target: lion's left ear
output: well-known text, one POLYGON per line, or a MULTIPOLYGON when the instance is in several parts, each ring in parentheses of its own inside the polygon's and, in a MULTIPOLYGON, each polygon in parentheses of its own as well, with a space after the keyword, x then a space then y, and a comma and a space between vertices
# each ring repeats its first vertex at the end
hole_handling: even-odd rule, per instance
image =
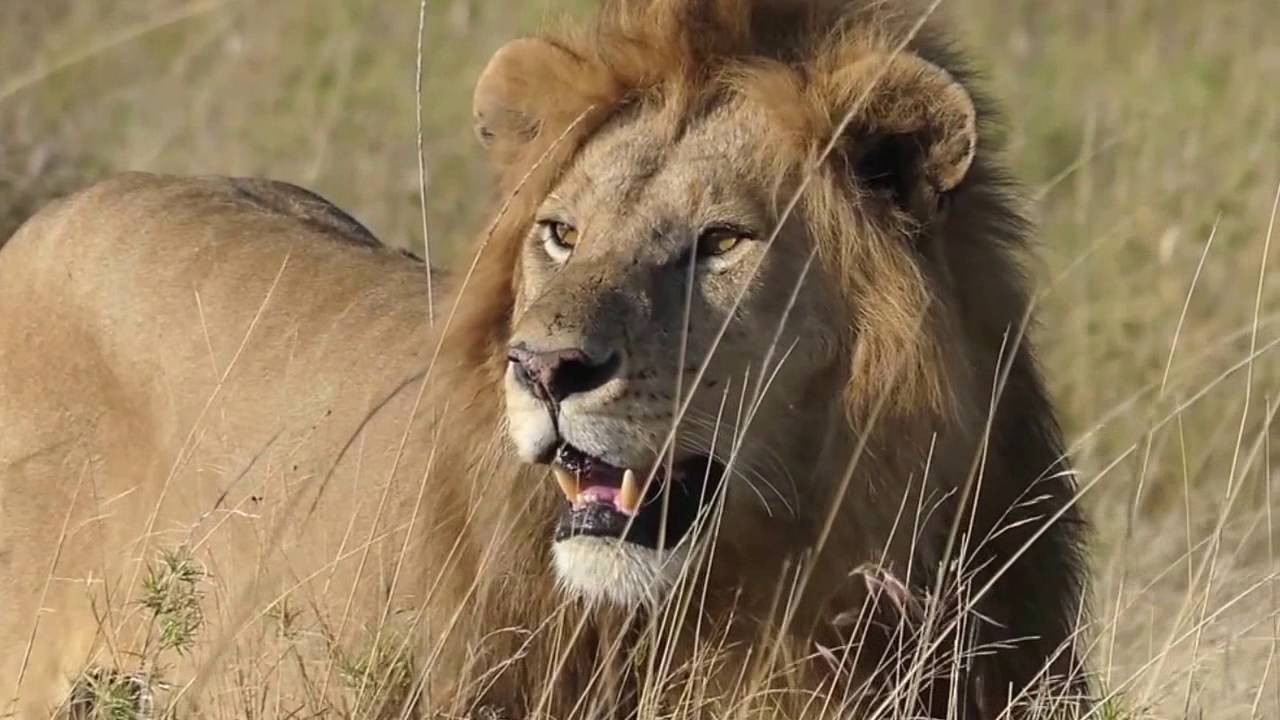
POLYGON ((581 62, 567 50, 549 41, 536 38, 522 38, 508 42, 495 53, 477 81, 473 98, 476 134, 501 172, 519 152, 535 138, 547 123, 556 121, 558 115, 574 113, 578 94, 572 80, 575 75, 582 75, 581 62))
POLYGON ((904 53, 891 58, 879 54, 863 58, 841 69, 831 79, 837 85, 833 90, 854 108, 860 99, 861 104, 846 132, 845 156, 860 184, 892 193, 897 201, 912 212, 927 212, 936 206, 938 197, 956 188, 965 179, 974 159, 978 141, 975 105, 967 89, 944 69, 912 54, 904 53))

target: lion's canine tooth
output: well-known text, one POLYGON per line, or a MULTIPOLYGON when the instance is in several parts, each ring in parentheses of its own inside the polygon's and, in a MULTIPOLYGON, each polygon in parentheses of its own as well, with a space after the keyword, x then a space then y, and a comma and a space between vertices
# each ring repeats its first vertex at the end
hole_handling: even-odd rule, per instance
POLYGON ((575 475, 560 466, 553 466, 553 473, 566 498, 572 503, 576 501, 580 493, 578 481, 575 475))
POLYGON ((624 471, 621 488, 618 497, 618 504, 621 510, 629 514, 634 514, 639 510, 641 490, 636 473, 629 468, 624 471))

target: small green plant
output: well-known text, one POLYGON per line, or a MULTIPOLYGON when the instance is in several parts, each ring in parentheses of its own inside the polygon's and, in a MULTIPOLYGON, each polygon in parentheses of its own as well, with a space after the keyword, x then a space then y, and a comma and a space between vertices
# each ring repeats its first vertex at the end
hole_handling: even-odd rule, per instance
POLYGON ((90 667, 75 680, 67 706, 68 720, 148 720, 156 716, 154 691, 165 687, 157 671, 161 655, 168 650, 184 655, 191 650, 203 621, 201 584, 208 574, 195 560, 187 548, 161 550, 155 561, 148 564, 142 587, 143 594, 139 604, 150 613, 150 629, 141 658, 141 672, 125 672, 114 669, 90 667))
POLYGON ((153 703, 151 687, 155 681, 151 678, 101 669, 94 669, 84 673, 74 685, 68 705, 68 719, 73 720, 142 720, 153 716, 153 703))
POLYGON ((412 663, 399 644, 384 638, 378 647, 372 650, 364 650, 351 654, 339 654, 335 667, 354 700, 354 716, 365 716, 377 718, 395 716, 404 704, 414 679, 412 663))
POLYGON ((161 550, 157 563, 148 566, 147 574, 143 581, 143 593, 142 605, 152 613, 152 623, 156 653, 172 650, 182 655, 190 651, 203 620, 200 583, 206 576, 205 570, 192 557, 186 548, 161 550))

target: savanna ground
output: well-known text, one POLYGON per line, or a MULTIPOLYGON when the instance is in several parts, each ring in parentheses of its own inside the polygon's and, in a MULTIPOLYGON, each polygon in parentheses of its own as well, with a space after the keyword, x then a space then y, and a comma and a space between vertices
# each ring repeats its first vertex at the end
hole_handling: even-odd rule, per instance
MULTIPOLYGON (((1270 239, 1280 175, 1280 20, 1273 0, 1087 0, 947 0, 942 3, 1005 108, 1010 159, 1036 198, 1044 262, 1033 269, 1041 291, 1039 339, 1097 533, 1093 548, 1095 622, 1089 630, 1095 669, 1119 700, 1105 714, 1128 717, 1280 718, 1280 571, 1275 543, 1280 539, 1280 438, 1270 420, 1280 406, 1280 249, 1270 239)), ((312 187, 355 214, 388 243, 422 248, 414 89, 419 4, 413 0, 274 0, 267 2, 152 0, 0 0, 0 235, 5 235, 44 198, 113 169, 268 175, 312 187)), ((504 40, 589 0, 429 0, 424 40, 423 137, 430 178, 428 211, 433 263, 450 265, 489 205, 488 176, 470 130, 470 85, 490 53, 504 40)))

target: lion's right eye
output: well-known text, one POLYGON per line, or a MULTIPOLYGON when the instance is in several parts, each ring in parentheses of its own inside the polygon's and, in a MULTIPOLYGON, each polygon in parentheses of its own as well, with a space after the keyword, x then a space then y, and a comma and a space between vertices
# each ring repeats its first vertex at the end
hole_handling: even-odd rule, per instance
POLYGON ((568 258, 578 241, 578 230, 570 225, 560 221, 549 220, 539 222, 544 246, 548 255, 558 262, 562 262, 568 258))

